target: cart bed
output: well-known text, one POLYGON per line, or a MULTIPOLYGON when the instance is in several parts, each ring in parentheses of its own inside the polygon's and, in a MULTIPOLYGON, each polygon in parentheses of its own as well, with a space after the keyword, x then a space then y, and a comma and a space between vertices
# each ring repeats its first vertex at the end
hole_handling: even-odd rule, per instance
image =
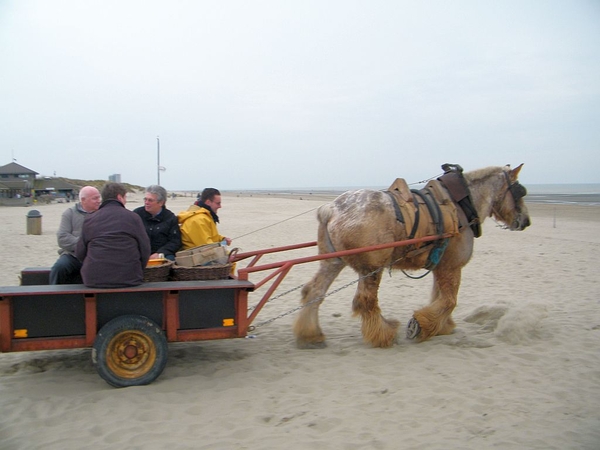
POLYGON ((133 314, 145 316, 163 328, 168 342, 244 337, 247 332, 247 294, 254 289, 254 284, 248 281, 232 279, 203 281, 176 281, 145 283, 136 287, 112 289, 101 289, 89 288, 82 285, 28 285, 0 287, 0 352, 31 350, 40 350, 91 347, 98 331, 107 323, 118 316, 133 314))

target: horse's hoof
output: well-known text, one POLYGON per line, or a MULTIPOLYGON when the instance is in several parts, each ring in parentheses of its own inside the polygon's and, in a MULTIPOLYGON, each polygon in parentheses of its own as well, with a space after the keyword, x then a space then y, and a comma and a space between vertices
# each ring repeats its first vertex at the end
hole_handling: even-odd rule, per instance
POLYGON ((421 332, 421 328, 417 320, 413 317, 409 320, 409 321, 407 325, 406 336, 409 339, 413 339, 417 337, 420 333, 421 332))

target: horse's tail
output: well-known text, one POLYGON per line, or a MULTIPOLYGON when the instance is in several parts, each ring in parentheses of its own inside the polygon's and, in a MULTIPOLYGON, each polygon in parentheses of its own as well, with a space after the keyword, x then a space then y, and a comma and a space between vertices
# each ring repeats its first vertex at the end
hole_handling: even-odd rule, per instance
POLYGON ((328 224, 333 214, 333 206, 329 203, 321 206, 317 211, 317 218, 319 222, 318 240, 319 244, 319 248, 321 253, 331 253, 336 251, 331 239, 328 229, 328 224))

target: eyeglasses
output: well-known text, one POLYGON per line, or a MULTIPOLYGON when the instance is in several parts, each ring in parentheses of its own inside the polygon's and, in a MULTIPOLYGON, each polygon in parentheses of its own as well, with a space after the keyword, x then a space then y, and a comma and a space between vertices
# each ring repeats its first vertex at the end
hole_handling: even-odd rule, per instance
POLYGON ((151 198, 144 198, 143 200, 144 202, 153 203, 157 201, 158 200, 155 200, 151 198))

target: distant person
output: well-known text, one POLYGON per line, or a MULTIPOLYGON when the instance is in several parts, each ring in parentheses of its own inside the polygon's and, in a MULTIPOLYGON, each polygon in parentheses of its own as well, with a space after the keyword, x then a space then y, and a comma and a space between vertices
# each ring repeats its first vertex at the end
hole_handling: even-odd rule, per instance
POLYGON ((113 288, 137 286, 143 283, 144 271, 150 256, 150 242, 140 216, 125 208, 127 191, 125 187, 119 183, 109 182, 103 187, 102 192, 103 201, 98 210, 85 221, 82 228, 81 236, 76 249, 76 256, 82 263, 81 273, 84 284, 89 287, 98 288, 113 288))
POLYGON ((83 282, 80 273, 81 267, 81 263, 75 255, 76 246, 80 236, 84 220, 88 215, 97 211, 101 203, 101 195, 97 188, 90 186, 84 186, 79 193, 79 202, 64 211, 61 217, 61 221, 57 234, 57 239, 59 247, 59 257, 51 269, 49 279, 50 284, 79 284, 83 282))
POLYGON ((217 212, 222 207, 221 195, 218 189, 212 188, 207 188, 202 191, 199 199, 186 211, 180 212, 177 216, 180 226, 182 242, 182 249, 186 249, 212 243, 218 243, 224 240, 230 245, 231 239, 219 234, 216 225, 220 221, 217 212))
POLYGON ((150 259, 157 259, 161 253, 167 259, 174 261, 176 252, 180 250, 182 244, 180 231, 177 217, 168 209, 165 206, 167 198, 167 192, 163 187, 156 185, 151 185, 145 189, 144 206, 137 207, 133 212, 141 217, 150 241, 151 251, 150 259))

